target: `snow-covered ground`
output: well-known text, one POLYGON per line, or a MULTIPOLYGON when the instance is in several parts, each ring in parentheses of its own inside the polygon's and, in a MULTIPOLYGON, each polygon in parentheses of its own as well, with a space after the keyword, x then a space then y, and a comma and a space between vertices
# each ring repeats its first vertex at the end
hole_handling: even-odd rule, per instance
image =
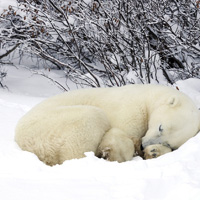
MULTIPOLYGON (((10 66, 7 68, 8 76, 4 82, 10 90, 0 89, 0 199, 5 200, 103 200, 172 200, 176 199, 187 200, 200 200, 200 134, 191 139, 187 142, 179 149, 156 159, 148 160, 143 160, 138 156, 131 161, 123 163, 111 162, 96 158, 92 152, 86 153, 86 157, 78 160, 76 159, 64 162, 64 164, 51 167, 44 165, 34 154, 20 150, 14 140, 14 132, 15 126, 20 117, 26 113, 29 109, 42 100, 47 97, 62 92, 46 78, 36 75, 30 75, 26 69, 17 69, 10 66)), ((185 81, 179 81, 177 85, 179 89, 189 95, 200 108, 200 79, 190 79, 185 81)), ((53 77, 59 79, 64 82, 63 77, 57 72, 51 72, 53 77)))

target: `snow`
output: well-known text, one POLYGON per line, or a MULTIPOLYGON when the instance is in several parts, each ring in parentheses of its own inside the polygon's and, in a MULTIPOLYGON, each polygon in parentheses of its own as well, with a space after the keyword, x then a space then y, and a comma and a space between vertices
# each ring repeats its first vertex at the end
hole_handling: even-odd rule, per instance
POLYGON ((41 76, 40 74, 44 74, 46 76, 50 78, 52 78, 56 81, 59 80, 59 81, 63 86, 67 88, 65 85, 66 80, 65 75, 63 71, 55 70, 52 72, 47 71, 49 70, 38 70, 40 71, 34 70, 28 70, 26 67, 22 66, 15 66, 17 67, 9 66, 4 66, 4 71, 6 71, 8 75, 6 78, 6 85, 9 89, 10 92, 17 93, 25 94, 31 96, 32 96, 36 95, 37 97, 41 96, 42 97, 48 97, 51 95, 55 95, 61 92, 59 88, 54 86, 56 85, 51 81, 46 78, 41 76), (19 90, 20 87, 20 92, 19 90))
POLYGON ((92 0, 85 0, 83 1, 87 4, 91 3, 92 0))
MULTIPOLYGON (((14 140, 14 130, 17 122, 28 110, 48 96, 54 95, 63 92, 47 79, 38 75, 31 75, 29 71, 24 68, 15 68, 7 66, 8 75, 4 82, 8 89, 0 89, 0 193, 0 199, 5 200, 45 200, 43 199, 53 200, 57 199, 62 200, 151 200, 171 200, 175 199, 188 200, 200 200, 200 134, 189 140, 177 150, 156 159, 148 160, 144 160, 140 157, 136 157, 131 161, 122 163, 110 162, 98 158, 91 152, 87 152, 85 158, 66 161, 61 165, 50 167, 42 163, 34 154, 23 151, 18 147, 14 140)), ((175 86, 178 86, 180 90, 184 92, 194 99, 196 104, 200 107, 200 79, 189 79, 184 81, 178 81, 175 86)), ((55 71, 50 71, 49 75, 63 82, 63 77, 55 71)))
MULTIPOLYGON (((55 84, 48 79, 36 73, 34 75, 28 70, 21 66, 14 67, 10 66, 6 66, 5 71, 9 74, 3 82, 9 89, 0 89, 0 199, 5 200, 74 200, 159 200, 171 200, 175 199, 188 200, 200 200, 200 134, 189 140, 177 150, 155 159, 149 160, 144 160, 140 157, 136 157, 131 161, 123 163, 109 162, 98 158, 91 152, 87 152, 85 158, 66 161, 61 165, 50 167, 41 162, 34 154, 23 151, 18 147, 14 140, 14 131, 18 120, 30 109, 45 98, 62 92, 55 84)), ((200 79, 189 79, 184 81, 178 81, 175 85, 182 91, 191 97, 200 109, 200 79)), ((44 70, 41 72, 65 86, 65 76, 62 72, 54 70, 49 72, 44 70)), ((16 0, 0 0, 0 14, 10 5, 17 6, 16 0)), ((129 80, 135 79, 135 74, 131 71, 126 78, 129 80)), ((83 0, 88 4, 92 2, 91 0, 83 0)), ((69 83, 71 88, 75 89, 77 87, 69 83)), ((178 27, 173 26, 173 30, 176 31, 178 27)), ((165 84, 161 80, 160 84, 165 84)), ((73 22, 73 18, 69 19, 73 22)))
POLYGON ((4 9, 9 9, 7 8, 11 5, 12 6, 17 6, 17 4, 16 0, 0 0, 0 15, 2 13, 4 9))

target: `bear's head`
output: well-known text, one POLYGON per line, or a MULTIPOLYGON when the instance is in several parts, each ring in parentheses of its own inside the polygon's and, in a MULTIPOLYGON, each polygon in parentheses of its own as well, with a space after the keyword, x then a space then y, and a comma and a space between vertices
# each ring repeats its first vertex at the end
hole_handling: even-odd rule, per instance
POLYGON ((196 107, 191 100, 182 96, 173 96, 165 100, 165 102, 160 105, 151 112, 149 118, 148 125, 148 129, 145 135, 142 139, 142 143, 143 149, 150 145, 155 144, 161 144, 169 147, 172 149, 177 149, 190 138, 196 135, 200 129, 200 111, 196 107))

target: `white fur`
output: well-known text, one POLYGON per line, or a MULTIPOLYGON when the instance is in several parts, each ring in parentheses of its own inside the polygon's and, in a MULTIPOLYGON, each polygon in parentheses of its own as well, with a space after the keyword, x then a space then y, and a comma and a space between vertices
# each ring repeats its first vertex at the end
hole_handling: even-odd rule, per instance
POLYGON ((43 109, 39 105, 39 108, 35 108, 24 116, 19 122, 16 128, 16 141, 22 149, 35 153, 39 159, 49 165, 62 164, 66 160, 76 158, 80 158, 84 157, 84 152, 88 152, 91 151, 95 152, 103 136, 110 128, 108 120, 103 112, 98 108, 90 106, 57 106, 47 107, 43 109))
MULTIPOLYGON (((83 157, 85 151, 93 151, 96 153, 98 146, 105 146, 104 143, 109 145, 106 149, 113 149, 113 142, 111 147, 106 139, 102 140, 104 134, 112 128, 120 135, 123 133, 122 145, 117 145, 120 149, 115 151, 127 152, 122 148, 126 148, 127 140, 129 144, 131 138, 140 140, 142 138, 143 147, 160 143, 165 145, 169 145, 172 149, 176 149, 186 141, 197 133, 200 127, 200 119, 199 112, 195 105, 187 96, 176 90, 168 87, 152 85, 129 85, 118 88, 104 88, 86 89, 74 91, 55 96, 44 101, 35 107, 20 120, 17 126, 15 140, 22 149, 35 153, 41 160, 50 165, 59 164, 68 159, 83 157), (163 133, 159 133, 159 127, 162 123, 163 133)), ((115 156, 117 161, 131 160, 130 156, 124 159, 115 156)), ((134 151, 132 146, 130 151, 130 152, 134 151)), ((117 143, 121 142, 116 138, 117 143)))
POLYGON ((116 128, 112 128, 105 134, 97 150, 96 155, 99 157, 101 157, 110 161, 114 161, 123 162, 132 159, 135 153, 135 149, 133 141, 132 142, 131 138, 127 137, 126 133, 116 128))
POLYGON ((144 151, 144 157, 145 159, 149 159, 156 158, 167 153, 171 152, 173 150, 169 147, 165 146, 161 144, 153 144, 155 145, 150 145, 145 148, 144 151))

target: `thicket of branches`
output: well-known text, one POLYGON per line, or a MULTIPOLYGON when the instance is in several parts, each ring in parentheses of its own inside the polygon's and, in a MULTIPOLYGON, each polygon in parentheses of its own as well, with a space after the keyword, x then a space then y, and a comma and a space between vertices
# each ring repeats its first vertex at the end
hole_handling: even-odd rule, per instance
POLYGON ((138 81, 145 83, 149 83, 153 80, 159 81, 160 76, 158 74, 161 72, 169 83, 173 84, 177 80, 192 77, 200 77, 200 1, 192 0, 138 0, 136 1, 128 0, 23 0, 18 0, 19 7, 15 8, 11 6, 1 14, 0 23, 2 28, 0 35, 1 48, 6 48, 7 50, 4 54, 0 55, 0 60, 16 49, 39 57, 50 62, 52 66, 66 71, 66 78, 78 84, 87 85, 94 87, 100 87, 101 85, 112 86, 114 85, 119 86, 138 81))

